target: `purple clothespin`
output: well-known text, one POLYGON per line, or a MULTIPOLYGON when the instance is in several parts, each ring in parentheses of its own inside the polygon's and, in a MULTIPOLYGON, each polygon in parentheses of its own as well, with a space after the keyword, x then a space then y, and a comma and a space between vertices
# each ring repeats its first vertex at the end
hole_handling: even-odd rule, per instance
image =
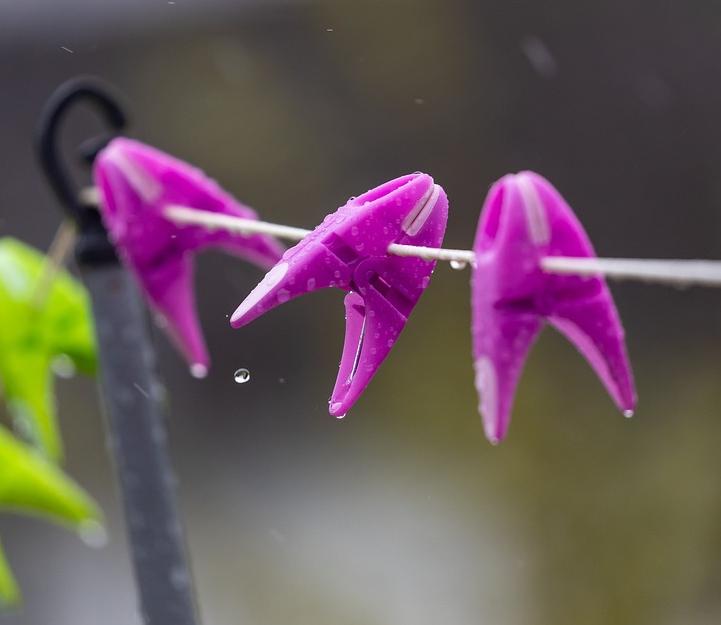
POLYGON ((208 247, 217 247, 264 268, 272 266, 282 255, 284 249, 273 238, 263 235, 243 235, 191 225, 178 226, 165 217, 164 210, 168 205, 183 205, 210 212, 249 219, 258 218, 253 210, 239 203, 199 170, 154 148, 126 138, 116 138, 98 154, 94 166, 94 178, 101 195, 100 209, 107 229, 123 260, 135 275, 151 306, 159 316, 169 335, 191 366, 191 374, 202 378, 207 372, 209 359, 197 316, 193 286, 193 252, 208 247))
POLYGON ((437 247, 441 245, 446 228, 448 204, 445 192, 427 174, 415 173, 388 182, 348 202, 326 218, 312 233, 284 254, 282 258, 240 305, 231 317, 231 324, 235 329, 247 324, 269 310, 295 297, 327 287, 336 287, 348 292, 345 298, 346 318, 346 334, 338 377, 329 402, 329 413, 340 418, 352 407, 392 348, 416 303, 429 283, 436 262, 414 258, 389 255, 388 246, 393 243, 437 247))
POLYGON ((486 436, 494 444, 500 442, 507 433, 515 390, 528 352, 546 321, 567 337, 590 363, 620 410, 630 417, 636 404, 634 382, 625 346, 623 329, 610 292, 603 278, 556 275, 544 272, 539 263, 544 256, 591 257, 596 255, 585 232, 569 206, 549 182, 531 171, 505 176, 491 188, 482 211, 474 245, 476 260, 472 278, 472 331, 475 372, 486 436))

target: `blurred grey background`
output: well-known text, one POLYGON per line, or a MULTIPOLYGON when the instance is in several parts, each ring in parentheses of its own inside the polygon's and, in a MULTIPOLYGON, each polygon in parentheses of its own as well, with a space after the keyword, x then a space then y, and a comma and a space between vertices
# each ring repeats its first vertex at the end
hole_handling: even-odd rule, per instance
MULTIPOLYGON (((326 411, 342 344, 342 295, 331 291, 293 301, 238 332, 229 329, 226 317, 261 277, 256 269, 217 253, 199 258, 196 292, 214 363, 209 379, 194 381, 162 335, 155 333, 161 368, 170 396, 170 431, 204 624, 411 625, 463 623, 510 625, 705 625, 721 621, 721 414, 721 294, 712 290, 612 285, 627 331, 641 400, 635 419, 622 419, 580 355, 549 329, 534 350, 521 383, 509 438, 497 449, 485 442, 477 413, 470 354, 468 273, 441 266, 394 351, 355 409, 341 422, 326 411), (235 385, 232 373, 241 366, 251 370, 251 383, 235 385)), ((721 8, 714 2, 469 0, 256 2, 244 0, 0 0, 0 231, 46 249, 61 216, 35 164, 30 141, 39 109, 58 83, 79 73, 99 75, 122 90, 132 112, 134 136, 200 166, 268 220, 311 228, 346 199, 397 175, 428 170, 448 193, 452 204, 446 245, 468 247, 488 185, 506 172, 531 167, 548 177, 574 206, 602 256, 721 258, 721 8)), ((90 550, 72 535, 40 521, 4 515, 0 533, 26 598, 22 612, 0 616, 7 625, 136 625, 140 622, 94 380, 59 381, 59 409, 68 451, 67 470, 101 501, 108 518, 112 542, 104 550, 90 550)), ((93 120, 79 113, 68 128, 68 143, 94 132, 93 120)))

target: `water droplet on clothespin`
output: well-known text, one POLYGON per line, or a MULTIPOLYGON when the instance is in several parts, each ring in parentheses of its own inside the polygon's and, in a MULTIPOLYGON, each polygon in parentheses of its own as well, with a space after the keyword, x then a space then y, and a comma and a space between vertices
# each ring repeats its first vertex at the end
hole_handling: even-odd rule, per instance
POLYGON ((250 380, 250 371, 245 368, 241 368, 236 370, 234 374, 234 381, 239 384, 244 384, 250 380))
POLYGON ((466 268, 467 266, 467 262, 459 260, 451 260, 450 263, 450 267, 455 270, 462 270, 466 268))
POLYGON ((634 411, 632 410, 624 410, 623 413, 624 417, 628 418, 632 418, 634 415, 634 411))
POLYGON ((90 520, 82 523, 78 528, 77 533, 80 539, 87 545, 93 548, 100 548, 105 546, 108 541, 108 535, 106 530, 102 524, 94 520, 90 520))
POLYGON ((345 413, 338 415, 333 415, 333 411, 334 413, 342 404, 339 402, 335 402, 331 403, 330 399, 329 402, 329 409, 331 413, 331 415, 335 416, 335 418, 339 420, 344 419, 347 413, 345 413))
POLYGON ((193 377, 197 379, 201 379, 206 377, 208 373, 208 367, 200 363, 193 363, 190 368, 190 372, 193 377))

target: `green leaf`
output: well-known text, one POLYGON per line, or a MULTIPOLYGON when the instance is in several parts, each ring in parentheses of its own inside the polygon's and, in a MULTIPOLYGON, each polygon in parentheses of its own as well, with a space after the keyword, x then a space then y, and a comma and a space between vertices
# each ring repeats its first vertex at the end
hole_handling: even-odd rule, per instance
POLYGON ((82 533, 84 529, 96 527, 101 519, 100 511, 91 498, 70 478, 63 473, 58 467, 30 448, 19 441, 5 429, 0 427, 0 508, 47 518, 72 528, 82 533))
MULTIPOLYGON (((0 510, 6 510, 45 518, 73 529, 88 543, 97 542, 104 537, 104 530, 101 524, 101 513, 91 498, 70 478, 63 473, 58 467, 35 450, 23 444, 5 429, 0 426, 0 510)), ((0 605, 12 607, 20 602, 20 593, 0 545, 0 605)))
POLYGON ((97 358, 89 299, 83 286, 62 269, 57 274, 39 306, 36 301, 37 286, 47 261, 42 254, 17 240, 8 237, 0 239, 0 380, 8 407, 17 428, 47 456, 56 461, 62 457, 62 444, 58 428, 54 403, 52 362, 60 356, 66 356, 78 370, 87 373, 95 373, 97 358))
POLYGON ((5 608, 17 606, 20 603, 21 597, 19 589, 6 558, 2 545, 0 545, 0 606, 5 608))

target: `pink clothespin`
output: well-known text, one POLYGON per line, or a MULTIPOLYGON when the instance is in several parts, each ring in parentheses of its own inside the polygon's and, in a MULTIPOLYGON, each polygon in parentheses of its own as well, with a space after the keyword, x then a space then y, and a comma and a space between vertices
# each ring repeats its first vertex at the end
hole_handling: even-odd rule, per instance
POLYGON ((546 321, 568 338, 588 361, 603 383, 616 404, 627 416, 631 416, 636 404, 636 395, 632 373, 626 350, 622 325, 610 292, 603 278, 556 275, 543 272, 540 259, 547 256, 592 257, 596 255, 585 232, 569 206, 549 182, 531 171, 505 176, 491 188, 482 211, 474 245, 476 260, 472 278, 472 335, 476 383, 486 435, 493 444, 500 442, 507 433, 515 390, 528 352, 546 321))
POLYGON ((264 268, 272 266, 282 255, 283 247, 267 235, 243 235, 191 225, 178 226, 165 217, 164 208, 170 205, 185 205, 204 211, 251 219, 258 218, 253 210, 237 201, 199 170, 154 148, 126 138, 116 138, 98 154, 94 166, 94 178, 101 194, 100 209, 107 229, 123 260, 135 275, 151 306, 161 318, 169 335, 191 366, 191 374, 201 378, 207 373, 209 359, 197 316, 193 286, 193 253, 207 247, 217 247, 264 268))
POLYGON ((416 303, 429 283, 436 262, 414 258, 389 255, 388 246, 393 243, 437 247, 441 245, 446 228, 448 204, 445 192, 427 174, 415 173, 388 182, 348 202, 326 218, 316 229, 298 244, 290 249, 240 305, 231 317, 231 324, 235 329, 247 324, 269 310, 295 297, 327 287, 336 287, 348 292, 345 298, 346 318, 346 333, 338 377, 329 402, 329 413, 340 418, 352 407, 392 348, 416 303))

